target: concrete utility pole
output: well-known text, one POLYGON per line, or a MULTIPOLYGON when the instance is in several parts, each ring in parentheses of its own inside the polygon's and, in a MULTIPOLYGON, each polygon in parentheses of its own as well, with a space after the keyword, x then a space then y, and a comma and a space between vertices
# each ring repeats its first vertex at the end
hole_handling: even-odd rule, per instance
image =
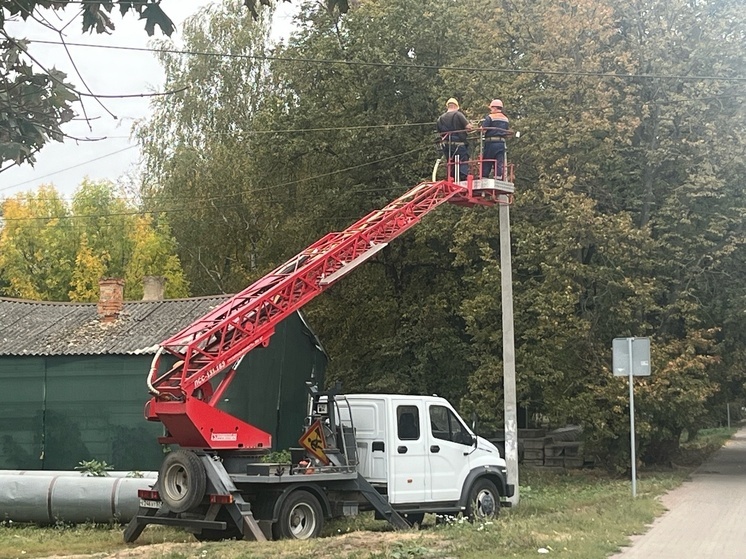
POLYGON ((509 197, 503 194, 500 198, 499 219, 501 283, 502 305, 504 399, 505 447, 508 483, 514 484, 515 492, 510 501, 515 507, 519 502, 518 442, 517 431, 517 409, 515 357, 515 346, 513 312, 512 274, 509 206, 509 197))

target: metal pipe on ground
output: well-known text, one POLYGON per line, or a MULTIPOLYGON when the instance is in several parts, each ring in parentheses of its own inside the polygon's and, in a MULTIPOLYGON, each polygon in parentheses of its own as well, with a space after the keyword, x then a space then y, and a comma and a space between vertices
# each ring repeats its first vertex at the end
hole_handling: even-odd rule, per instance
POLYGON ((155 480, 151 478, 106 477, 88 477, 66 473, 62 475, 0 475, 0 518, 17 522, 29 522, 44 525, 59 522, 72 523, 117 521, 125 524, 137 514, 139 505, 138 489, 150 489, 155 480))
MULTIPOLYGON (((58 476, 81 477, 96 477, 81 471, 69 470, 0 470, 0 476, 8 475, 23 476, 58 476)), ((131 471, 107 471, 105 477, 113 477, 117 478, 124 477, 153 479, 157 479, 158 475, 158 471, 139 471, 135 472, 131 471)))

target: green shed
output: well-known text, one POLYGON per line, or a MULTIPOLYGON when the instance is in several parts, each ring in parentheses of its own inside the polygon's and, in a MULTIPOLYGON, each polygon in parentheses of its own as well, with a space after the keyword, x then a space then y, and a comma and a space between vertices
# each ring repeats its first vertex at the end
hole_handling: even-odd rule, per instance
MULTIPOLYGON (((158 344, 230 297, 224 295, 176 300, 146 300, 133 302, 59 303, 0 298, 0 469, 29 469, 70 470, 83 460, 103 460, 118 470, 155 470, 160 466, 163 450, 156 440, 163 432, 162 424, 145 421, 142 410, 147 399, 146 376, 158 344)), ((306 382, 323 383, 327 357, 319 341, 298 312, 281 322, 267 347, 254 349, 241 361, 236 378, 225 395, 222 409, 271 433, 275 450, 296 446, 303 427, 308 398, 306 382)))

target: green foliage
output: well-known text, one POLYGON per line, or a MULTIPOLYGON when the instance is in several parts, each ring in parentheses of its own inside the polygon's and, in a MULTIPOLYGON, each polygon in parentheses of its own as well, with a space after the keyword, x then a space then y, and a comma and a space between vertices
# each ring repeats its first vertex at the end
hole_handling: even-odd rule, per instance
POLYGON ((72 273, 71 285, 72 289, 68 294, 71 301, 93 301, 97 299, 99 291, 98 278, 107 277, 105 272, 109 258, 108 252, 103 251, 98 258, 89 246, 86 234, 81 235, 80 245, 75 260, 75 266, 72 273))
MULTIPOLYGON (((628 397, 625 382, 610 373, 611 339, 622 336, 650 336, 653 342, 653 376, 636 381, 640 456, 655 462, 669 463, 677 452, 681 433, 715 423, 726 402, 740 398, 746 381, 745 249, 742 138, 746 131, 740 81, 743 37, 746 20, 737 0, 699 3, 653 0, 641 12, 633 1, 585 0, 571 4, 543 0, 471 3, 362 0, 341 15, 316 2, 301 7, 296 31, 266 65, 255 58, 266 54, 266 21, 247 22, 236 2, 208 11, 186 27, 186 45, 193 50, 212 48, 248 57, 221 61, 162 55, 169 87, 192 86, 183 96, 158 99, 151 120, 139 130, 148 157, 146 199, 156 213, 192 201, 188 212, 174 212, 171 224, 190 283, 198 294, 237 290, 328 232, 343 228, 427 177, 434 157, 433 123, 448 96, 457 96, 470 119, 483 117, 488 100, 501 96, 512 125, 524 134, 509 143, 510 159, 518 165, 515 202, 511 208, 515 332, 519 404, 554 425, 582 423, 588 448, 613 470, 628 465, 628 397)), ((497 211, 442 208, 305 309, 332 359, 327 379, 342 381, 346 390, 438 393, 479 414, 481 424, 497 430, 502 427, 502 313, 497 211)))
MULTIPOLYGON (((742 378, 741 338, 744 316, 733 322, 724 300, 742 301, 743 288, 730 283, 744 268, 742 179, 737 178, 734 132, 746 129, 741 101, 733 96, 734 82, 705 80, 585 78, 567 71, 675 75, 738 75, 735 37, 743 37, 744 17, 733 17, 736 2, 711 3, 696 12, 686 2, 654 2, 642 13, 630 4, 592 1, 567 5, 548 2, 511 2, 510 18, 494 13, 504 31, 493 42, 496 57, 521 66, 559 72, 555 76, 528 73, 505 78, 500 87, 509 115, 525 135, 510 146, 520 167, 513 217, 514 287, 519 401, 554 424, 581 422, 589 445, 610 465, 624 466, 628 398, 621 381, 612 379, 608 370, 611 338, 630 335, 651 335, 655 349, 652 378, 638 381, 641 455, 653 461, 670 462, 682 429, 707 422, 712 404, 739 392, 734 378, 742 378)), ((500 292, 490 295, 483 287, 498 271, 496 261, 489 270, 474 269, 476 292, 463 309, 476 343, 476 371, 469 381, 480 416, 501 423, 502 364, 495 347, 499 341, 500 292)), ((466 237, 459 247, 467 256, 484 251, 485 240, 466 237)), ((479 76, 470 82, 480 91, 479 76)), ((494 240, 494 229, 484 233, 494 240)))
MULTIPOLYGON (((29 51, 29 41, 11 37, 6 28, 6 22, 22 18, 28 27, 29 19, 47 28, 50 24, 46 21, 42 21, 33 12, 38 8, 49 8, 63 12, 71 3, 51 0, 0 0, 0 92, 0 165, 7 161, 18 164, 35 162, 35 155, 49 140, 62 141, 64 134, 61 127, 75 116, 73 105, 79 98, 74 88, 66 81, 67 75, 55 69, 46 70, 29 51), (40 67, 42 71, 35 71, 34 66, 40 67)), ((80 19, 83 31, 94 31, 98 33, 108 33, 114 30, 114 24, 109 15, 116 4, 122 17, 130 12, 145 21, 145 31, 153 36, 155 25, 159 27, 164 34, 170 36, 174 30, 173 23, 160 7, 160 2, 148 1, 116 0, 99 2, 87 1, 82 4, 76 17, 80 19)))
POLYGON ((291 463, 291 455, 290 450, 285 449, 285 450, 274 451, 262 457, 262 462, 268 463, 272 463, 287 464, 291 463))
MULTIPOLYGON (((332 17, 319 6, 300 13, 300 31, 280 53, 289 61, 279 60, 272 67, 276 93, 258 117, 266 129, 276 130, 274 142, 254 153, 264 169, 272 169, 272 182, 290 184, 284 205, 287 226, 278 233, 283 239, 289 233, 295 251, 331 230, 339 230, 420 182, 437 155, 433 139, 434 120, 446 98, 441 90, 442 80, 432 66, 448 62, 445 52, 456 54, 463 48, 452 15, 454 7, 447 3, 430 3, 423 12, 421 2, 360 2, 343 18, 332 17), (291 59, 300 57, 356 62, 376 60, 393 66, 369 67, 342 64, 310 65, 302 72, 291 59), (279 168, 271 162, 278 160, 292 161, 294 165, 279 168), (288 135, 282 130, 299 130, 288 135), (369 22, 376 21, 374 33, 369 22), (328 170, 340 170, 330 176, 328 170)), ((309 318, 333 357, 327 376, 330 382, 341 379, 346 390, 394 391, 408 393, 436 393, 450 397, 460 395, 469 372, 467 339, 462 319, 455 312, 463 292, 458 270, 451 266, 449 231, 463 214, 445 208, 379 254, 375 261, 358 270, 308 309, 309 318)))
MULTIPOLYGON (((243 4, 249 9, 254 19, 258 19, 260 16, 260 11, 262 6, 273 6, 272 0, 243 0, 243 4)), ((331 11, 337 10, 341 13, 346 13, 349 9, 349 0, 325 0, 325 4, 330 13, 331 11)), ((279 3, 279 0, 275 0, 275 5, 279 3)), ((289 2, 292 0, 282 0, 285 2, 289 2)))
MULTIPOLYGON (((28 45, 28 41, 14 40, 5 36, 0 42, 0 89, 3 93, 0 97, 0 164, 9 161, 19 164, 27 161, 33 164, 35 160, 34 154, 49 140, 62 141, 63 135, 60 126, 73 118, 72 102, 78 100, 69 83, 65 82, 66 74, 53 69, 48 73, 34 71, 33 65, 25 57, 28 45)), ((0 2, 0 16, 5 4, 17 4, 14 2, 0 2)))
POLYGON ((0 293, 9 296, 37 300, 92 302, 98 300, 98 281, 103 277, 123 277, 125 281, 125 297, 139 300, 142 296, 142 279, 148 275, 160 275, 166 278, 166 297, 184 297, 188 295, 188 286, 176 254, 176 245, 165 219, 154 220, 150 215, 139 215, 137 209, 123 197, 117 195, 111 183, 84 181, 68 206, 52 186, 41 186, 38 191, 19 194, 2 202, 4 225, 0 233, 0 293))
POLYGON ((95 459, 80 461, 74 469, 81 471, 82 474, 91 477, 108 477, 108 471, 113 470, 113 467, 104 461, 100 461, 95 459))
MULTIPOLYGON (((116 28, 109 16, 116 3, 122 16, 130 12, 145 20, 145 28, 150 36, 155 25, 159 26, 164 34, 170 36, 174 30, 173 23, 160 8, 158 3, 147 0, 115 0, 98 2, 94 1, 87 2, 82 7, 79 16, 82 21, 82 28, 84 32, 107 33, 116 28)), ((36 19, 33 14, 34 10, 38 8, 49 8, 60 11, 66 9, 69 3, 51 0, 26 0, 22 2, 11 0, 0 0, 0 22, 4 23, 8 16, 19 16, 26 22, 29 18, 36 19)))
POLYGON ((264 98, 267 79, 266 65, 261 60, 268 34, 268 12, 254 22, 237 0, 206 8, 185 22, 183 34, 185 48, 197 51, 216 51, 230 53, 236 57, 188 57, 164 52, 159 55, 166 74, 166 88, 190 87, 178 96, 159 97, 153 101, 153 118, 139 127, 138 132, 146 158, 144 199, 151 209, 168 211, 170 228, 178 239, 178 255, 195 294, 236 291, 245 286, 258 269, 277 264, 277 259, 271 260, 271 239, 277 223, 263 178, 253 160, 257 145, 266 142, 266 136, 254 135, 254 114, 264 98))
POLYGON ((131 239, 133 244, 132 251, 125 267, 125 299, 136 300, 142 298, 143 292, 143 286, 142 279, 146 276, 161 275, 166 279, 165 290, 165 297, 170 298, 188 297, 188 284, 183 274, 179 260, 176 254, 176 244, 165 220, 160 220, 154 224, 151 215, 143 215, 136 219, 131 234, 131 239))
POLYGON ((75 241, 70 228, 63 225, 69 216, 69 209, 53 187, 41 186, 36 193, 20 194, 3 202, 4 227, 0 231, 0 269, 8 285, 5 295, 35 300, 46 299, 66 301, 75 253, 75 241))

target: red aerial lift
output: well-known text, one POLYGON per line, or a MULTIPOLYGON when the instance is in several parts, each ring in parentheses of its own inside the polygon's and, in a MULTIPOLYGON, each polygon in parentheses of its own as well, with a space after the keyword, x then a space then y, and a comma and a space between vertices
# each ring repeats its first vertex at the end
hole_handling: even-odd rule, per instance
MULTIPOLYGON (((453 165, 449 165, 446 179, 422 182, 380 210, 375 210, 342 231, 328 234, 250 286, 161 344, 154 358, 148 378, 148 388, 152 395, 145 408, 146 419, 163 423, 167 434, 158 440, 165 444, 175 444, 184 449, 166 456, 155 491, 142 493, 141 514, 133 520, 125 533, 125 541, 134 541, 147 523, 185 524, 207 536, 219 534, 228 525, 239 531, 234 536, 264 538, 250 511, 253 505, 243 499, 247 492, 256 495, 245 477, 247 465, 272 447, 270 434, 219 409, 217 405, 235 375, 241 359, 255 347, 266 346, 279 323, 417 223, 427 214, 446 202, 469 207, 510 203, 514 189, 512 166, 505 164, 505 181, 480 177, 481 159, 469 162, 476 173, 463 182, 451 180, 453 165), (201 520, 183 520, 179 514, 206 504, 206 483, 210 488, 210 507, 201 520), (159 365, 164 354, 177 360, 167 371, 161 373, 159 365), (162 499, 166 506, 156 505, 147 499, 162 499), (237 480, 247 484, 242 491, 237 480), (217 506, 228 507, 221 513, 217 506)), ((333 474, 339 483, 352 483, 380 514, 400 528, 408 525, 358 473, 343 456, 333 474)), ((334 393, 327 396, 313 396, 320 409, 333 408, 334 393)), ((280 504, 267 496, 272 503, 275 519, 280 504)), ((282 476, 276 475, 267 481, 280 482, 282 476)), ((332 427, 330 434, 334 433, 334 416, 331 410, 332 427)))
POLYGON ((448 179, 421 183, 380 210, 375 210, 343 231, 328 234, 250 286, 164 342, 153 361, 147 385, 153 396, 146 406, 146 419, 163 422, 168 434, 159 441, 163 443, 175 443, 182 447, 218 450, 233 450, 271 447, 271 435, 220 410, 216 406, 234 377, 238 362, 253 348, 267 345, 277 325, 356 267, 376 254, 390 242, 415 225, 428 213, 446 202, 467 206, 490 206, 501 202, 506 203, 513 192, 512 172, 509 168, 509 181, 469 178, 461 184, 448 179), (158 374, 159 360, 165 351, 178 359, 168 372, 158 374))

